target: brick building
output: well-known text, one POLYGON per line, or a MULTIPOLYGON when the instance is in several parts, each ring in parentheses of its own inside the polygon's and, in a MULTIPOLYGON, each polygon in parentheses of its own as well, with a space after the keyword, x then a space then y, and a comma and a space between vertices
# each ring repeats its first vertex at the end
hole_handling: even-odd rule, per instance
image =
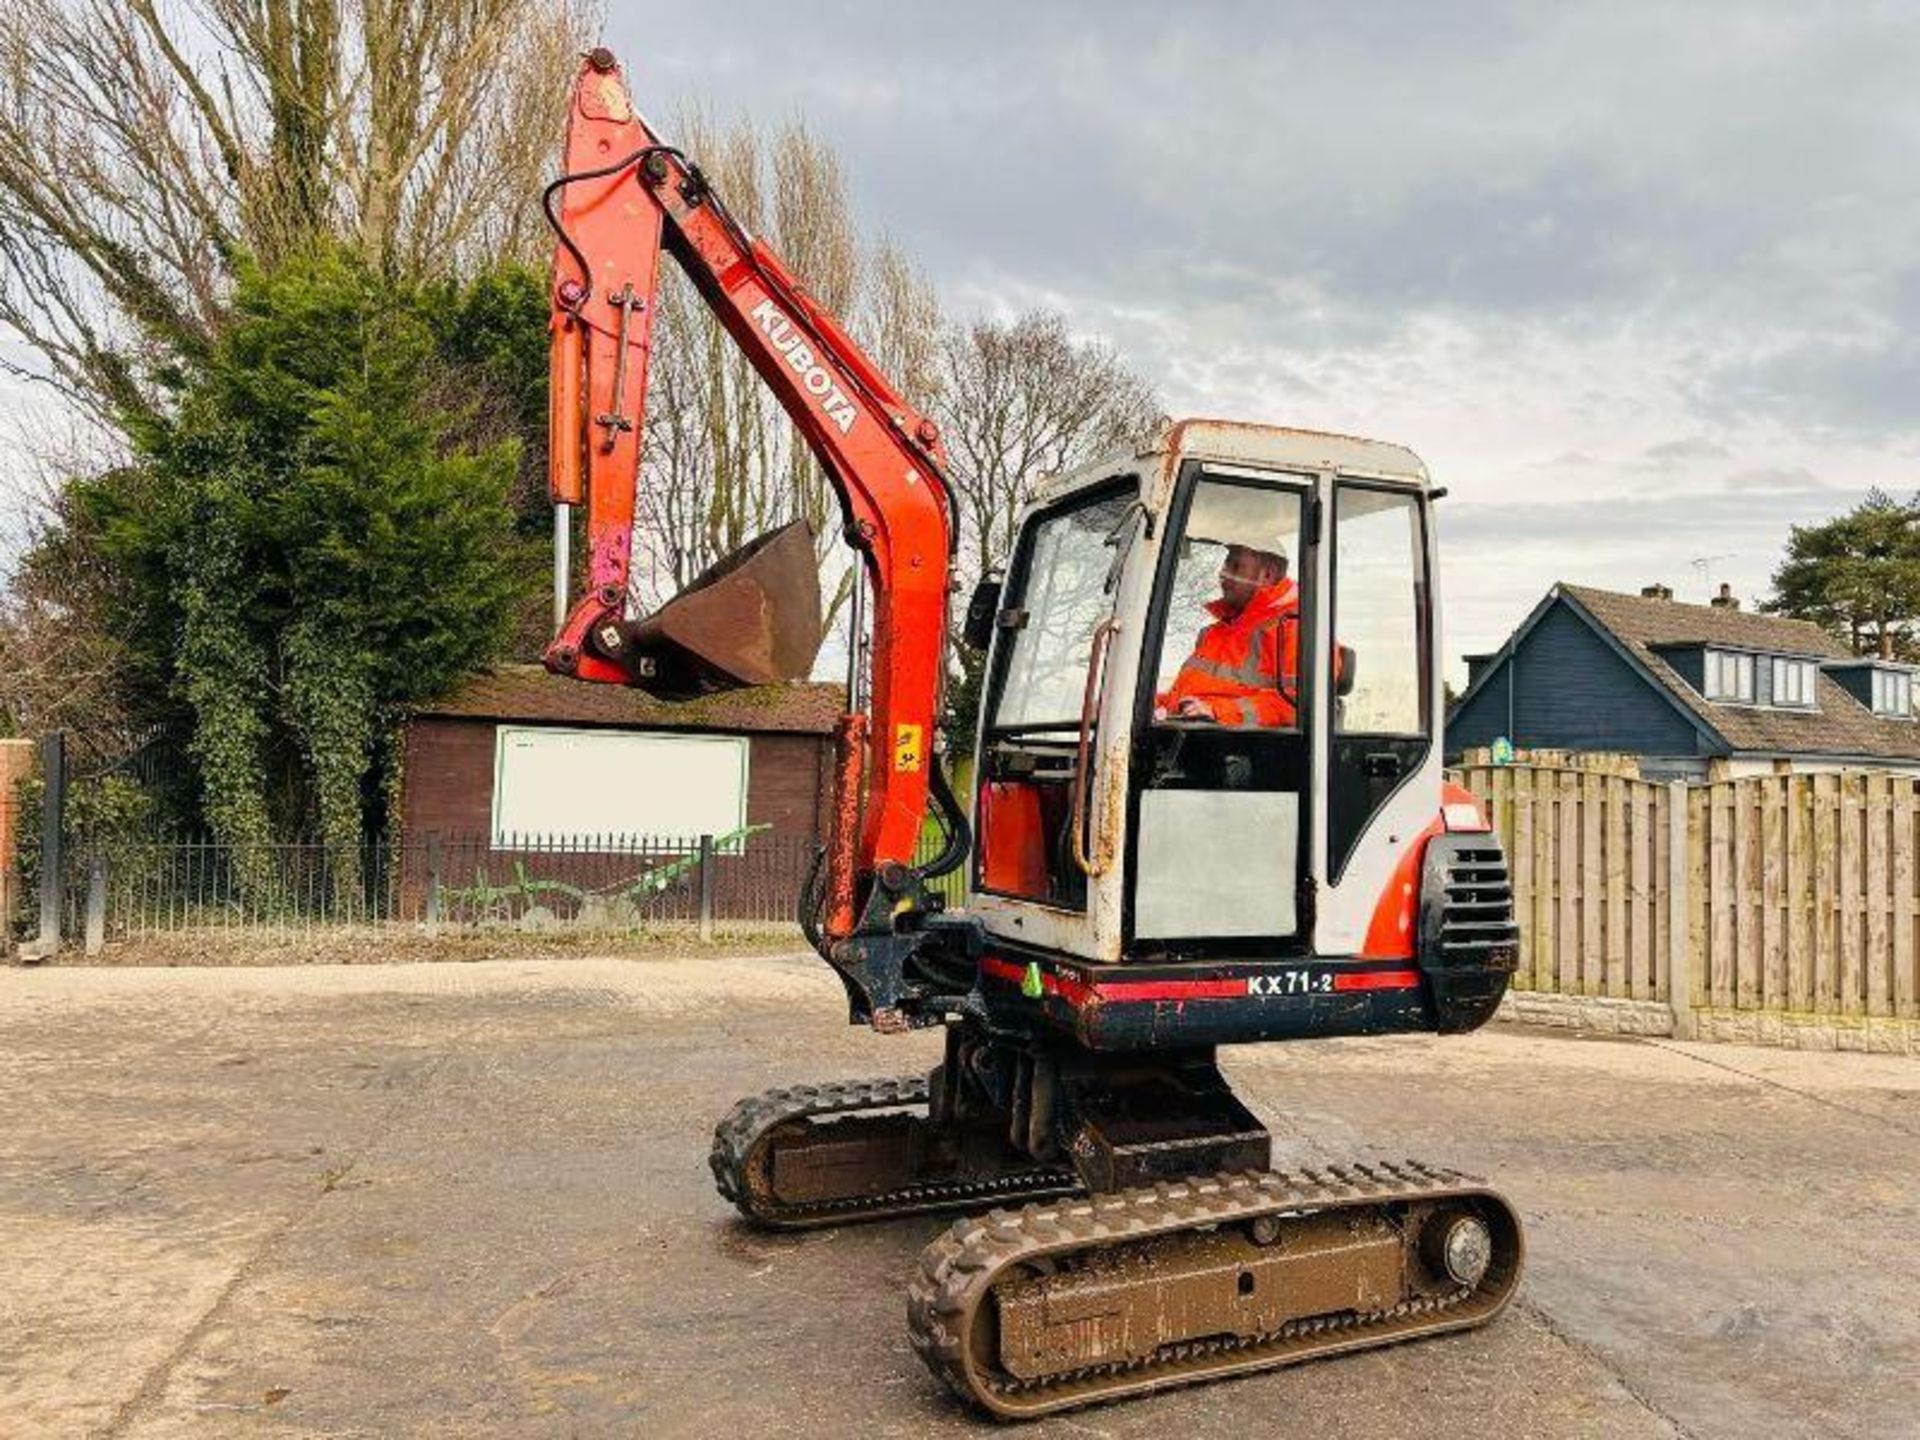
POLYGON ((511 665, 478 678, 452 697, 419 710, 407 725, 401 810, 403 839, 413 843, 435 833, 511 849, 516 836, 592 845, 593 837, 723 835, 748 825, 771 827, 771 836, 798 841, 823 834, 827 815, 834 726, 843 706, 840 686, 810 683, 728 692, 679 703, 662 702, 635 690, 556 678, 535 665, 511 665))

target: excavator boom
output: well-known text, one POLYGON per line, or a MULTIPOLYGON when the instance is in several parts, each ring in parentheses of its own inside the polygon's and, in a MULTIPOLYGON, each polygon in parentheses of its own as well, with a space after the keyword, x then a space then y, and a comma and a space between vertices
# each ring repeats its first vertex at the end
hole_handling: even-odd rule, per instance
MULTIPOLYGON (((669 253, 780 403, 822 466, 841 502, 844 537, 859 559, 872 599, 865 711, 851 697, 840 735, 834 834, 827 859, 825 934, 832 941, 852 932, 875 873, 910 867, 927 810, 936 712, 942 686, 955 515, 937 428, 905 401, 831 314, 815 302, 768 247, 748 234, 685 155, 661 140, 634 108, 615 57, 603 48, 587 55, 573 88, 564 172, 545 197, 558 237, 550 302, 550 489, 557 504, 587 503, 587 586, 544 656, 548 669, 584 680, 646 686, 685 678, 646 652, 648 640, 674 642, 669 607, 637 627, 625 622, 660 254, 669 253)), ((710 617, 677 642, 737 681, 797 678, 813 658, 793 629, 791 594, 813 583, 811 567, 796 560, 797 534, 776 539, 735 571, 702 578, 682 599, 687 604, 721 585, 747 607, 707 594, 710 617)))

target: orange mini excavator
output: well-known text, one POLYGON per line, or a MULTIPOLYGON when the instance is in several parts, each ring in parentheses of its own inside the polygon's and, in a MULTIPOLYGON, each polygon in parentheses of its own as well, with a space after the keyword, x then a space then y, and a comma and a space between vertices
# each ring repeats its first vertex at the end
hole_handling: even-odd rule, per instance
POLYGON ((742 228, 696 166, 636 113, 614 56, 594 50, 573 90, 564 173, 545 198, 558 237, 552 295, 552 497, 587 507, 587 586, 545 657, 553 672, 678 696, 807 674, 821 634, 814 556, 803 527, 764 537, 643 618, 627 609, 631 542, 658 256, 670 253, 789 414, 836 489, 857 574, 830 835, 798 904, 805 934, 846 988, 852 1020, 887 1033, 941 1027, 945 1058, 925 1077, 795 1086, 742 1101, 718 1126, 710 1159, 719 1190, 755 1225, 791 1229, 986 1206, 930 1243, 908 1294, 911 1341, 937 1375, 994 1416, 1022 1417, 1484 1324, 1506 1306, 1522 1270, 1522 1230, 1510 1204, 1476 1180, 1410 1160, 1275 1172, 1268 1133, 1223 1080, 1215 1055, 1222 1044, 1474 1029, 1494 1013, 1515 963, 1517 936, 1505 858, 1478 804, 1442 779, 1433 488, 1419 458, 1395 444, 1260 425, 1185 420, 1037 489, 1004 572, 969 597, 964 642, 989 652, 970 808, 953 795, 931 744, 945 673, 956 512, 940 437, 770 251, 742 228), (1207 661, 1194 640, 1220 614, 1221 570, 1249 552, 1291 587, 1262 622, 1283 627, 1283 666, 1207 661), (1285 705, 1169 706, 1164 698, 1189 662, 1233 669, 1231 694, 1275 686, 1285 705), (966 905, 946 907, 930 881, 966 866, 966 905), (946 841, 930 863, 913 858, 930 809, 946 841))

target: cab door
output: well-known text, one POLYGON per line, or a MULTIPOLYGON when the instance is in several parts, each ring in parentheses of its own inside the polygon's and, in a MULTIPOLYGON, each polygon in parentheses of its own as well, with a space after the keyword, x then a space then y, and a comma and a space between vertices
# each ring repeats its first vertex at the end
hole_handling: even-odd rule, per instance
POLYGON ((1141 659, 1131 763, 1124 933, 1128 959, 1167 960, 1288 955, 1305 950, 1312 930, 1308 837, 1315 809, 1311 785, 1317 504, 1313 477, 1191 460, 1183 465, 1160 555, 1141 659), (1234 551, 1280 559, 1282 579, 1234 613, 1221 576, 1234 551))
POLYGON ((1129 558, 1152 528, 1141 504, 1136 476, 1123 476, 1075 493, 1027 518, 1009 566, 987 667, 975 782, 975 855, 969 906, 997 940, 1092 959, 1113 959, 1117 949, 1095 877, 1103 873, 1112 836, 1099 822, 1104 790, 1123 781, 1124 751, 1114 755, 1106 682, 1133 674, 1123 648, 1139 583, 1129 558))
POLYGON ((1439 709, 1433 653, 1437 627, 1428 498, 1418 486, 1339 476, 1332 482, 1329 633, 1348 669, 1331 697, 1327 757, 1325 860, 1317 948, 1324 954, 1412 955, 1413 894, 1398 876, 1401 859, 1437 818, 1442 758, 1434 739, 1439 709))

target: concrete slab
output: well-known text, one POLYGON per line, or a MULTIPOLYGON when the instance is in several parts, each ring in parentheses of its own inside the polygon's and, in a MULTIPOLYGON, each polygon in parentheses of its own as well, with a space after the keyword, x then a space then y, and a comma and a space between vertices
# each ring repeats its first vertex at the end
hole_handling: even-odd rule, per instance
MULTIPOLYGON (((9 1435, 947 1435, 983 1428, 929 1378, 905 1344, 902 1287, 935 1222, 900 1222, 782 1238, 745 1230, 712 1193, 703 1164, 710 1124, 741 1093, 801 1079, 911 1072, 933 1062, 933 1037, 889 1039, 839 1026, 838 987, 809 959, 538 961, 368 968, 0 971, 0 1431, 9 1435)), ((1026 1434, 1447 1436, 1911 1435, 1919 1372, 1920 1064, 1865 1054, 1822 1055, 1495 1030, 1472 1036, 1273 1046, 1234 1053, 1232 1075, 1294 1160, 1416 1155, 1495 1177, 1526 1215, 1532 1260, 1520 1301, 1489 1330, 1080 1414, 1029 1428, 1026 1434)))

